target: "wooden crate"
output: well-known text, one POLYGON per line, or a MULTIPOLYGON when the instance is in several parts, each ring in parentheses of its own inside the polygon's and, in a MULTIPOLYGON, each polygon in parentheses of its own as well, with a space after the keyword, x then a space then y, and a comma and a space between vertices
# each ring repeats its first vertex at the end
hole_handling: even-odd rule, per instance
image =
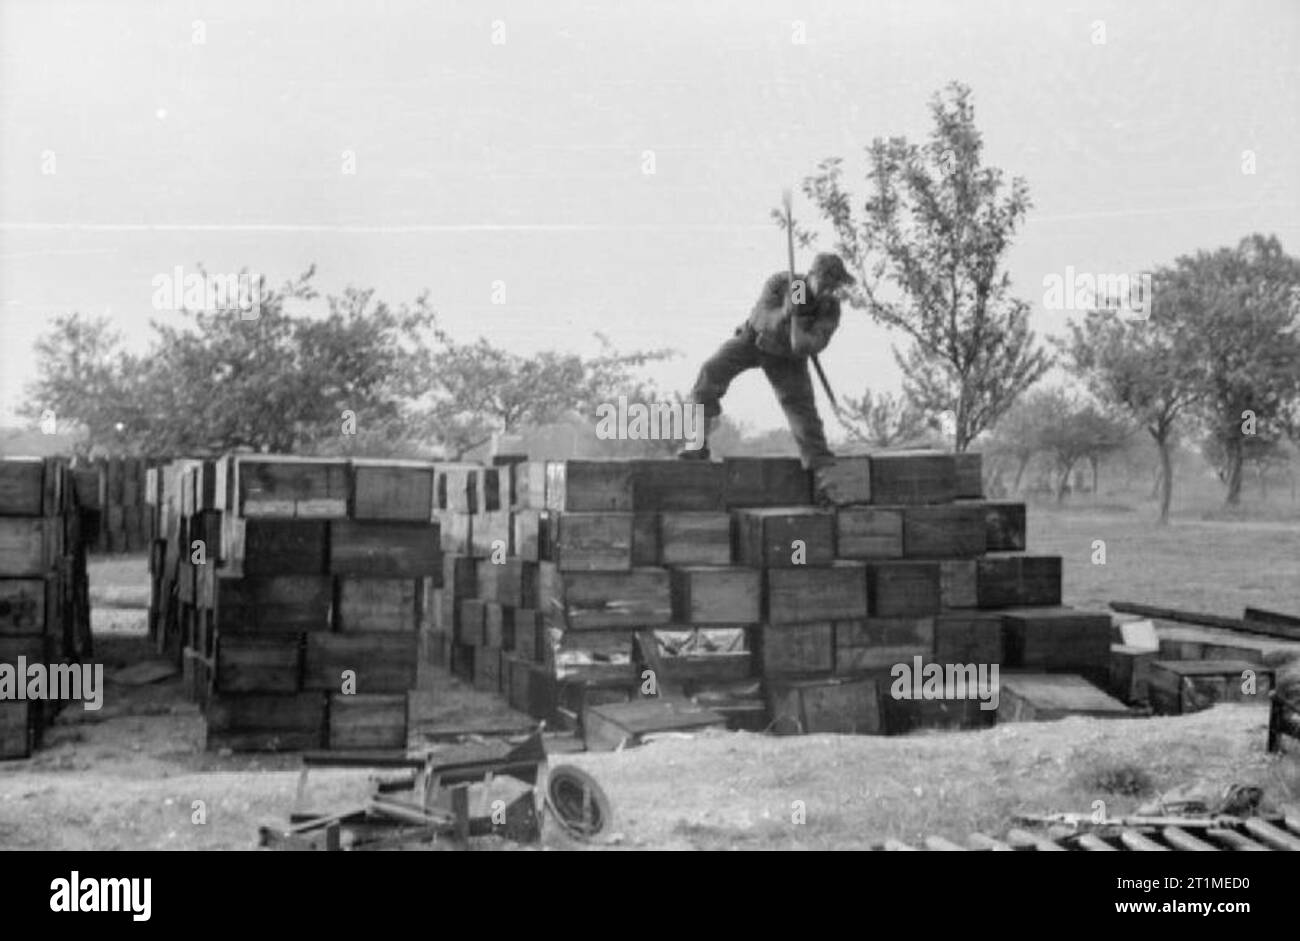
POLYGON ((871 615, 875 617, 922 617, 937 614, 940 610, 940 568, 938 562, 922 561, 884 561, 867 563, 866 577, 871 615))
POLYGON ((327 748, 340 750, 389 749, 406 749, 408 730, 408 696, 404 694, 361 694, 349 695, 336 693, 329 696, 327 748))
POLYGON ((632 480, 633 492, 632 509, 641 512, 660 512, 683 511, 716 512, 725 511, 723 494, 725 473, 722 463, 690 460, 635 460, 632 480))
POLYGON ((622 461, 569 460, 548 463, 546 470, 546 505, 548 509, 571 512, 631 512, 633 508, 633 480, 635 468, 631 462, 622 461))
POLYGON ((735 559, 738 564, 761 567, 807 567, 829 564, 835 557, 834 513, 814 508, 761 508, 734 511, 735 539, 735 559))
POLYGON ((332 580, 327 576, 239 577, 218 572, 215 582, 216 605, 215 612, 217 630, 223 634, 246 633, 290 633, 331 630, 332 580))
POLYGON ((399 520, 429 522, 433 517, 435 490, 435 469, 433 464, 422 462, 399 462, 352 459, 353 484, 350 516, 357 520, 399 520))
POLYGON ((310 575, 323 574, 329 571, 327 567, 329 524, 322 520, 256 518, 244 521, 242 556, 242 572, 249 576, 310 575))
POLYGON ((561 571, 622 571, 632 568, 632 543, 633 515, 629 513, 578 513, 566 512, 556 514, 550 518, 548 528, 549 542, 542 560, 553 563, 561 571))
POLYGON ((235 751, 288 750, 303 750, 321 748, 325 743, 327 701, 325 696, 318 692, 291 694, 215 694, 209 698, 205 710, 206 746, 209 751, 227 747, 235 751))
POLYGON ((838 561, 825 567, 802 566, 793 568, 770 568, 764 572, 764 598, 763 619, 772 623, 792 623, 831 620, 847 620, 866 617, 868 613, 867 586, 864 562, 838 561))
POLYGON ((26 576, 40 576, 49 572, 63 553, 61 520, 53 518, 13 517, 0 517, 0 575, 21 577, 26 576))
POLYGON ((838 558, 871 560, 901 558, 903 554, 903 516, 901 510, 854 506, 840 508, 836 513, 836 546, 835 553, 838 558))
POLYGON ((1002 619, 999 613, 971 611, 959 613, 951 612, 937 615, 934 619, 934 660, 942 664, 999 664, 1003 663, 1002 619))
POLYGON ((840 674, 887 671, 899 662, 911 663, 915 656, 929 657, 934 645, 934 618, 865 618, 835 622, 835 673, 840 674))
POLYGON ((874 678, 861 677, 852 679, 844 678, 768 682, 768 696, 772 730, 778 734, 812 734, 816 733, 875 734, 882 731, 878 686, 874 678))
POLYGON ((1151 665, 1160 655, 1158 650, 1112 643, 1110 650, 1109 692, 1123 702, 1132 704, 1147 703, 1149 696, 1148 689, 1151 665))
POLYGON ((673 569, 671 575, 673 618, 679 621, 691 624, 755 624, 761 619, 761 570, 751 568, 712 566, 687 566, 673 569))
POLYGON ((496 694, 500 692, 502 681, 501 662, 502 652, 499 647, 482 646, 476 649, 474 657, 473 678, 473 685, 476 690, 496 694))
POLYGON ((815 485, 819 496, 832 505, 841 506, 870 503, 872 498, 871 477, 871 459, 866 456, 848 456, 837 458, 828 464, 818 467, 814 472, 815 485))
POLYGON ((725 512, 666 512, 658 515, 659 525, 659 563, 665 565, 701 565, 724 566, 731 564, 731 517, 725 512))
POLYGON ((475 554, 475 548, 473 534, 476 517, 468 513, 450 510, 439 510, 434 513, 435 521, 438 525, 440 533, 440 545, 443 552, 464 555, 475 554))
POLYGON ((978 607, 978 567, 976 559, 940 560, 940 604, 943 609, 969 609, 978 607))
POLYGON ((1055 556, 990 555, 977 560, 976 585, 978 606, 982 608, 1021 606, 1053 606, 1061 604, 1061 557, 1055 556))
POLYGON ((57 508, 47 506, 45 480, 46 462, 39 458, 0 458, 0 516, 25 516, 38 517, 57 513, 57 508))
POLYGON ((659 513, 634 513, 633 518, 632 545, 632 563, 634 567, 659 565, 661 558, 659 539, 660 540, 659 513))
POLYGON ((533 562, 541 560, 549 551, 549 521, 547 512, 529 509, 512 513, 512 521, 515 553, 522 559, 533 562))
POLYGON ((968 505, 981 509, 984 518, 986 547, 987 551, 1023 551, 1026 547, 1026 508, 1024 502, 992 501, 982 501, 968 505))
POLYGON ((871 496, 873 502, 882 505, 911 505, 949 503, 956 498, 956 466, 953 454, 924 452, 920 453, 889 453, 872 455, 869 463, 871 496))
POLYGON ((545 648, 541 618, 536 610, 529 608, 515 608, 510 610, 513 624, 514 652, 520 659, 530 662, 542 662, 545 648))
POLYGON ((486 627, 486 602, 475 598, 467 598, 456 601, 457 615, 454 627, 454 637, 457 643, 475 647, 483 646, 486 627))
POLYGON ((400 632, 416 630, 420 619, 424 592, 421 579, 342 576, 336 579, 335 623, 338 630, 345 632, 395 631, 400 632))
POLYGON ((48 601, 58 602, 59 580, 53 577, 42 578, 0 578, 0 635, 39 635, 56 629, 61 632, 62 624, 51 620, 48 616, 57 609, 48 601), (54 599, 48 598, 53 591, 54 599))
POLYGON ((834 666, 834 625, 830 620, 816 623, 777 624, 764 623, 757 632, 757 653, 762 676, 769 677, 830 673, 834 666))
POLYGON ((503 650, 513 649, 513 619, 509 626, 510 636, 507 641, 505 636, 507 628, 504 608, 499 604, 489 601, 484 603, 484 619, 483 646, 503 650))
POLYGON ((440 463, 435 466, 435 501, 438 509, 451 511, 461 514, 474 514, 488 509, 486 495, 484 491, 484 477, 482 465, 463 462, 458 463, 440 463))
POLYGON ((963 452, 954 454, 955 480, 955 497, 979 499, 983 495, 982 478, 982 455, 975 452, 963 452))
POLYGON ((447 554, 443 556, 443 587, 450 592, 452 598, 458 600, 463 598, 476 597, 478 584, 477 571, 479 566, 491 563, 465 555, 447 554))
POLYGON ((689 702, 653 698, 636 700, 629 702, 588 706, 582 713, 583 734, 587 749, 591 751, 607 751, 640 744, 644 736, 659 732, 701 731, 707 729, 722 729, 726 727, 725 717, 713 711, 689 702))
POLYGON ((216 642, 216 661, 215 688, 222 693, 291 693, 299 691, 302 666, 302 634, 279 635, 220 635, 216 642))
POLYGON ((339 520, 331 524, 329 542, 329 571, 336 575, 361 575, 395 577, 441 576, 442 556, 439 526, 432 523, 381 522, 339 520))
POLYGON ((377 633, 350 635, 331 633, 313 633, 306 635, 303 685, 304 689, 342 692, 343 672, 349 670, 356 674, 355 693, 382 693, 401 692, 414 688, 418 658, 418 640, 415 634, 377 633))
POLYGON ((506 558, 505 563, 499 567, 496 587, 497 591, 496 600, 503 605, 518 608, 534 608, 538 605, 539 589, 538 563, 516 557, 506 558))
POLYGON ((35 725, 38 718, 40 704, 22 700, 0 700, 0 760, 9 759, 22 759, 31 756, 35 738, 35 725))
POLYGON ((980 699, 909 699, 895 698, 884 685, 890 681, 881 680, 882 692, 880 700, 884 732, 891 735, 906 734, 914 731, 930 729, 965 730, 988 728, 996 723, 998 713, 997 709, 982 709, 980 699))
POLYGON ((471 553, 476 556, 487 558, 501 558, 514 552, 514 536, 510 510, 490 510, 474 515, 470 539, 471 553))
POLYGON ((1076 715, 1097 718, 1124 718, 1133 715, 1125 705, 1080 676, 1068 674, 1006 673, 1000 676, 998 722, 1050 721, 1076 715))
POLYGON ((923 506, 909 507, 903 510, 903 548, 905 557, 946 559, 978 556, 986 551, 985 521, 982 514, 977 508, 954 504, 942 506, 923 506))
POLYGON ((805 505, 812 502, 811 477, 797 458, 738 457, 724 459, 723 464, 723 500, 727 508, 805 505))
POLYGON ((512 479, 514 490, 514 499, 513 508, 520 510, 544 510, 546 506, 546 492, 547 466, 546 462, 529 460, 513 465, 512 470, 512 479))
POLYGON ((642 627, 670 623, 672 611, 669 572, 664 568, 642 567, 623 572, 562 572, 552 563, 541 563, 539 567, 540 606, 546 626, 562 630, 586 630, 619 627, 642 627))
POLYGON ((1002 617, 1005 665, 1012 668, 1035 672, 1061 672, 1078 673, 1100 686, 1108 683, 1110 656, 1110 618, 1108 614, 1094 613, 1061 607, 1019 609, 1004 612, 1002 617))
POLYGON ((1178 715, 1199 711, 1220 703, 1244 703, 1267 704, 1273 685, 1273 669, 1259 664, 1238 660, 1152 660, 1148 677, 1149 702, 1157 714, 1178 715), (1243 690, 1247 670, 1255 677, 1255 693, 1248 693, 1243 690))
POLYGON ((280 456, 241 455, 235 457, 235 489, 238 514, 247 518, 263 517, 315 519, 340 519, 347 516, 350 491, 348 462, 343 459, 300 458, 280 456))
POLYGON ((473 596, 485 601, 498 602, 500 578, 504 563, 498 564, 489 559, 484 559, 476 569, 477 581, 477 587, 473 596))

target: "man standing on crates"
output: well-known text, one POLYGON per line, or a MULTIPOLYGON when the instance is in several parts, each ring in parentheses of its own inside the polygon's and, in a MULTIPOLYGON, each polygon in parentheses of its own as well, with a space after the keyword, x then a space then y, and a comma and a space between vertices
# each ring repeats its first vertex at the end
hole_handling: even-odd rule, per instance
POLYGON ((721 411, 720 401, 737 375, 756 366, 763 369, 784 411, 805 468, 821 466, 833 460, 816 406, 809 364, 817 355, 826 348, 841 319, 840 294, 856 282, 838 255, 826 253, 816 255, 806 276, 796 276, 792 269, 771 275, 748 319, 703 365, 691 393, 691 403, 704 405, 705 424, 704 447, 681 451, 679 458, 709 460, 708 435, 721 411))

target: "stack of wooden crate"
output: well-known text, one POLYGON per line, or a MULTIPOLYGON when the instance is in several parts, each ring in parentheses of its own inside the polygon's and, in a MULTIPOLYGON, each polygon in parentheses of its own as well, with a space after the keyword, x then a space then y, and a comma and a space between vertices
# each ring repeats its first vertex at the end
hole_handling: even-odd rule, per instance
POLYGON ((443 576, 439 526, 432 518, 435 472, 432 463, 229 455, 215 461, 175 461, 162 474, 161 517, 166 538, 155 549, 156 631, 163 649, 177 649, 196 698, 204 703, 208 747, 241 750, 323 748, 404 748, 408 729, 408 692, 416 687, 419 639, 443 576))
MULTIPOLYGON (((10 458, 0 460, 0 662, 18 670, 21 664, 75 662, 91 656, 89 612, 85 556, 76 497, 66 461, 58 458, 10 458)), ((14 698, 0 700, 0 758, 26 757, 39 742, 41 732, 61 704, 56 701, 34 701, 14 698)), ((17 682, 24 683, 26 676, 16 675, 17 682)))
POLYGON ((73 472, 78 497, 83 510, 89 548, 98 553, 131 553, 147 551, 155 535, 153 515, 146 499, 151 480, 151 469, 160 462, 138 457, 100 457, 87 464, 78 465, 73 472))
MULTIPOLYGON (((761 680, 768 713, 763 723, 795 731, 901 732, 924 727, 979 727, 996 717, 977 700, 898 699, 890 695, 890 671, 898 663, 980 664, 1046 676, 1019 689, 1063 688, 1047 712, 1059 713, 1078 681, 1052 677, 1080 674, 1091 684, 1108 681, 1110 617, 1061 607, 1061 558, 1025 554, 1025 505, 981 500, 979 456, 922 452, 841 459, 818 475, 823 501, 815 505, 810 477, 791 459, 741 458, 720 462, 582 460, 440 467, 436 514, 442 523, 445 570, 436 619, 424 643, 425 656, 538 717, 577 717, 586 707, 643 696, 659 685, 682 687, 738 723, 753 708, 744 698, 761 680)), ((1035 715, 1032 703, 1015 710, 1019 716, 1035 715)))

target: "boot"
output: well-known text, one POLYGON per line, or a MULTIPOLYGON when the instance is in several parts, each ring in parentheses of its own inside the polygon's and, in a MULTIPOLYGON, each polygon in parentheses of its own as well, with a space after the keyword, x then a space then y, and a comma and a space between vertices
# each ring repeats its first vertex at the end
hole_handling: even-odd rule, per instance
POLYGON ((700 460, 707 461, 711 460, 711 454, 708 445, 708 437, 716 423, 716 419, 705 415, 703 440, 700 448, 696 449, 682 448, 677 455, 677 459, 688 460, 700 460))

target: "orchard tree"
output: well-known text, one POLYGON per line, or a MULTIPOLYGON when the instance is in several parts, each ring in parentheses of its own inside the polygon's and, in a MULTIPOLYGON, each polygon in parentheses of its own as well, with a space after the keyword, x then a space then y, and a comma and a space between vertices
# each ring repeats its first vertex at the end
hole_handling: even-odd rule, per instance
MULTIPOLYGON (((1029 303, 1012 295, 1004 258, 1030 205, 1027 183, 1019 176, 1006 185, 1001 169, 982 165, 982 137, 976 126, 970 89, 955 82, 931 100, 934 128, 925 144, 912 143, 903 138, 877 139, 868 147, 868 196, 858 209, 844 186, 842 158, 827 158, 803 184, 803 191, 829 222, 835 237, 834 248, 859 277, 849 299, 881 324, 901 331, 911 341, 906 353, 893 350, 905 378, 905 392, 929 418, 947 411, 955 417, 954 449, 962 451, 1050 369, 1051 359, 1028 328, 1029 303)), ((807 246, 815 236, 803 230, 798 237, 807 246)))
POLYGON ((852 438, 873 448, 889 448, 912 442, 925 435, 927 431, 925 417, 906 395, 896 396, 887 392, 876 397, 868 388, 859 399, 846 397, 839 412, 841 422, 852 438))

